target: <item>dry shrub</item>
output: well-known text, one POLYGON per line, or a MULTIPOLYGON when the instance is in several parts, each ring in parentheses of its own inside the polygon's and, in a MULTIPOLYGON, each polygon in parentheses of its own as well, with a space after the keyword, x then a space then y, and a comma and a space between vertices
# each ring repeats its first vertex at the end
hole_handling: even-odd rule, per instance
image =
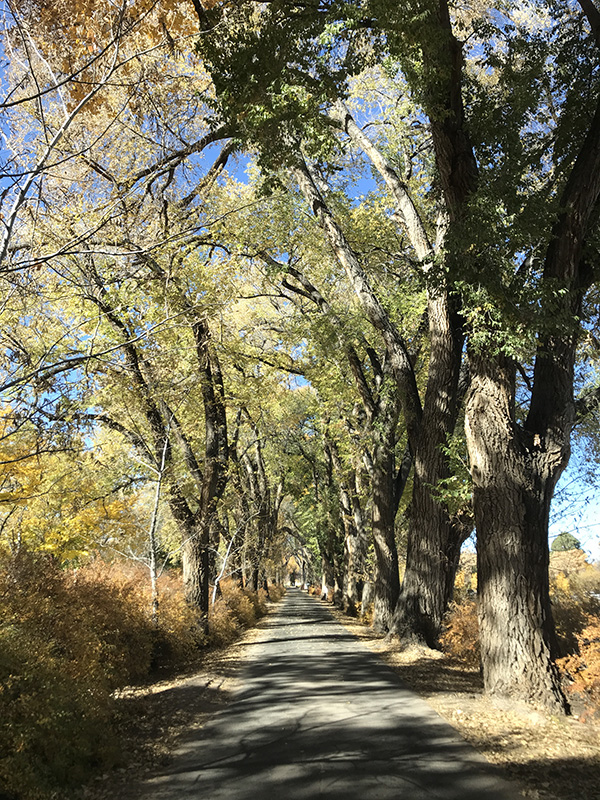
POLYGON ((90 592, 89 605, 102 615, 97 627, 102 630, 103 639, 120 655, 120 672, 115 676, 117 687, 146 678, 152 667, 176 667, 184 665, 197 653, 198 647, 204 643, 203 636, 197 625, 197 615, 185 602, 180 571, 165 572, 158 580, 159 606, 157 625, 153 623, 151 617, 151 586, 147 568, 138 563, 117 561, 108 563, 98 559, 75 574, 73 581, 90 592), (113 597, 119 609, 113 609, 109 620, 102 612, 102 595, 113 597))
POLYGON ((226 601, 222 597, 218 597, 212 607, 209 614, 209 624, 208 643, 213 646, 217 647, 221 647, 235 640, 239 634, 240 627, 227 605, 226 601))
MULTIPOLYGON (((159 579, 158 586, 160 600, 158 618, 158 625, 154 633, 153 667, 164 667, 175 668, 183 666, 197 656, 199 648, 207 644, 205 632, 198 626, 198 615, 186 602, 184 596, 181 571, 175 570, 163 574, 159 579)), ((147 587, 146 608, 150 606, 151 599, 149 586, 147 587)))
POLYGON ((576 638, 579 652, 560 659, 558 663, 561 669, 572 681, 569 691, 579 694, 584 698, 588 710, 588 714, 592 715, 600 710, 600 617, 588 616, 586 625, 576 638))
POLYGON ((77 571, 63 572, 51 558, 24 553, 9 563, 0 564, 0 785, 4 791, 27 800, 37 800, 82 783, 92 772, 109 767, 119 759, 119 745, 114 728, 114 689, 145 679, 154 666, 181 667, 197 653, 199 644, 223 645, 233 640, 241 628, 250 626, 266 611, 266 593, 243 590, 232 581, 224 581, 222 594, 210 615, 210 641, 198 631, 197 616, 184 602, 180 573, 163 574, 159 582, 160 603, 157 626, 152 619, 149 575, 145 567, 136 563, 95 561, 77 571))
MULTIPOLYGON (((220 583, 221 592, 211 609, 209 616, 209 643, 215 646, 222 646, 234 640, 239 634, 240 630, 251 627, 261 617, 267 612, 267 593, 262 589, 256 592, 247 588, 240 587, 236 580, 229 578, 220 583)), ((280 594, 272 585, 269 590, 272 597, 276 594, 278 599, 283 595, 284 589, 280 594)))
POLYGON ((158 629, 151 623, 148 573, 141 566, 98 561, 74 572, 62 572, 50 558, 23 554, 0 569, 0 785, 26 799, 81 783, 93 770, 110 766, 118 757, 119 748, 113 727, 113 689, 146 677, 157 657, 173 664, 188 659, 198 643, 192 630, 192 615, 183 601, 180 580, 168 575, 161 580, 162 598, 158 629))
POLYGON ((267 613, 267 595, 264 589, 260 588, 257 592, 247 588, 243 590, 245 595, 252 605, 255 617, 255 620, 259 619, 267 613))
POLYGON ((269 584, 269 597, 271 601, 276 602, 280 601, 286 594, 286 590, 283 584, 269 584))
MULTIPOLYGON (((68 575, 64 578, 72 609, 71 617, 62 620, 64 635, 68 635, 68 629, 73 630, 76 636, 85 629, 99 641, 101 668, 111 689, 141 680, 149 674, 153 652, 153 634, 148 612, 148 602, 144 589, 145 582, 137 565, 115 563, 109 564, 99 560, 86 567, 68 575)), ((80 661, 80 669, 89 669, 88 665, 80 661)))
POLYGON ((93 767, 112 763, 117 754, 111 722, 112 703, 111 693, 116 677, 121 671, 120 657, 114 650, 114 642, 103 640, 101 631, 94 629, 98 619, 114 610, 113 597, 108 595, 99 614, 86 605, 88 592, 73 588, 69 579, 49 560, 22 555, 0 571, 0 730, 0 781, 9 791, 25 798, 36 797, 57 788, 67 788, 82 781, 93 767))
MULTIPOLYGON (((580 571, 567 574, 563 572, 558 572, 550 583, 550 594, 560 653, 564 657, 578 652, 579 644, 579 636, 587 625, 590 618, 600 616, 600 571, 596 568, 587 564, 580 571)), ((570 555, 570 551, 563 555, 570 555)))
POLYGON ((440 640, 443 650, 454 660, 468 667, 478 667, 480 663, 480 649, 477 604, 474 599, 465 599, 461 602, 452 603, 445 619, 444 628, 440 640))
POLYGON ((235 580, 227 579, 221 583, 221 599, 228 610, 235 624, 237 629, 249 627, 255 623, 259 615, 257 614, 254 601, 257 593, 247 589, 243 589, 235 580))

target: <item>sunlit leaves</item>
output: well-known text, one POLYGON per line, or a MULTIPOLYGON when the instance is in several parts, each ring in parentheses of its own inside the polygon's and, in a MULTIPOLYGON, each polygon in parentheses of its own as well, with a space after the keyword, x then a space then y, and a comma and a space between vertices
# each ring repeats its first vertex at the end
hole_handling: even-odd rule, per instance
POLYGON ((72 441, 70 449, 61 449, 46 441, 29 421, 21 419, 9 408, 5 408, 2 420, 0 447, 0 552, 16 555, 21 549, 48 553, 61 562, 80 559, 109 539, 122 541, 132 535, 137 523, 127 496, 112 493, 110 483, 111 476, 101 475, 98 461, 90 454, 80 455, 84 443, 72 441))

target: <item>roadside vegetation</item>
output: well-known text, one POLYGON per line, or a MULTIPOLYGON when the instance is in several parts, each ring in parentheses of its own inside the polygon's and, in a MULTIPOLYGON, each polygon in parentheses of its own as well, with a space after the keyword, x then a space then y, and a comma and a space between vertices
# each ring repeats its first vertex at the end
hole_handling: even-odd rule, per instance
MULTIPOLYGON (((121 744, 115 728, 117 707, 116 690, 166 676, 198 664, 206 652, 229 644, 267 612, 267 595, 264 589, 254 592, 229 579, 222 581, 221 591, 210 611, 208 632, 197 627, 191 608, 185 602, 177 569, 164 573, 159 582, 160 602, 158 613, 153 615, 150 585, 144 567, 120 561, 107 562, 98 557, 79 569, 62 570, 50 556, 22 553, 0 567, 0 782, 8 796, 30 799, 53 796, 57 791, 69 791, 97 773, 121 764, 121 744)), ((269 586, 269 595, 272 600, 282 597, 282 586, 269 586)))

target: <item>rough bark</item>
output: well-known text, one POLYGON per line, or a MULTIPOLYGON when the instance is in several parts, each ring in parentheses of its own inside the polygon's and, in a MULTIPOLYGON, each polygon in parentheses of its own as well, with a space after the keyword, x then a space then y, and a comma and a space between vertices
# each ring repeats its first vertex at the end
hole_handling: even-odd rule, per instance
POLYGON ((373 627, 382 632, 388 632, 400 590, 400 584, 394 522, 395 518, 394 490, 395 470, 393 447, 384 440, 377 444, 374 449, 372 480, 372 526, 375 560, 374 601, 373 627))
POLYGON ((542 446, 540 438, 521 430, 514 420, 514 366, 505 358, 485 359, 473 358, 474 375, 467 402, 466 428, 474 486, 474 503, 478 540, 478 585, 480 609, 480 634, 485 686, 487 693, 521 699, 556 710, 566 708, 557 671, 553 663, 554 637, 548 583, 548 519, 554 487, 564 465, 562 448, 548 450, 542 446))
MULTIPOLYGON (((347 513, 349 521, 346 534, 345 547, 345 560, 346 564, 344 594, 344 608, 347 613, 354 615, 358 614, 362 599, 363 589, 367 574, 367 567, 368 537, 364 519, 364 515, 358 494, 354 487, 351 487, 348 493, 349 507, 347 513)), ((355 485, 355 475, 351 479, 355 485)))
MULTIPOLYGON (((459 405, 459 379, 465 334, 463 320, 448 292, 449 276, 435 276, 428 293, 428 309, 430 356, 427 384, 419 433, 414 443, 414 479, 406 567, 401 594, 392 625, 393 634, 437 646, 444 614, 451 599, 461 545, 469 532, 461 521, 450 517, 443 503, 432 493, 432 489, 451 474, 443 449, 455 428, 459 405)), ((439 244, 442 248, 450 227, 462 219, 464 202, 477 186, 477 166, 466 127, 462 96, 462 54, 460 44, 453 34, 447 3, 440 0, 437 13, 432 21, 431 39, 421 41, 426 75, 423 89, 426 108, 429 112, 433 144, 446 211, 438 230, 439 244)), ((416 252, 423 251, 422 235, 410 237, 416 252)), ((410 233, 409 217, 405 223, 410 233)), ((450 274, 453 264, 447 264, 450 274)))

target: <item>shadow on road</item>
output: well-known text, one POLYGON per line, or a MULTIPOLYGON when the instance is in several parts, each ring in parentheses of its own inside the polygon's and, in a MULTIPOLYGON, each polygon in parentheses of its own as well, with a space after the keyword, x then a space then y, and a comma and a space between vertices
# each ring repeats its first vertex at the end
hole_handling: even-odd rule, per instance
POLYGON ((171 767, 146 785, 144 796, 153 800, 179 800, 190 797, 232 800, 256 798, 295 800, 393 800, 508 800, 515 796, 465 742, 424 703, 404 687, 394 673, 341 626, 318 601, 293 589, 264 629, 261 639, 248 649, 248 660, 243 677, 243 688, 234 701, 199 731, 191 731, 181 746, 171 767))

